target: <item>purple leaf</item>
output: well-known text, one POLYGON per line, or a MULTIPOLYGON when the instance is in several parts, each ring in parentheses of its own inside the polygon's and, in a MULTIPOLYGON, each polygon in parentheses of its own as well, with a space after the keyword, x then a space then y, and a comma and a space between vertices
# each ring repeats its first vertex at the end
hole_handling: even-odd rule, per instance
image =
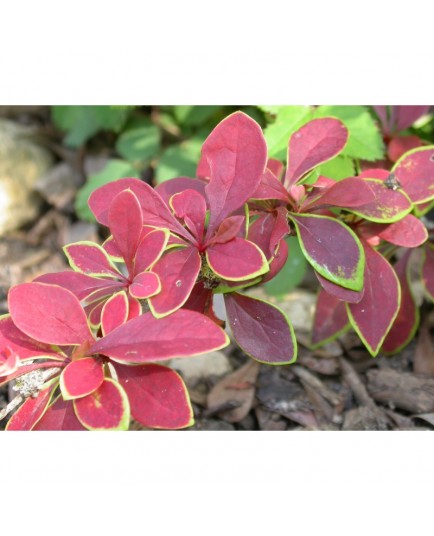
POLYGON ((296 360, 297 346, 292 326, 284 313, 277 307, 267 302, 233 292, 225 295, 225 302, 228 321, 236 341, 243 351, 259 362, 270 364, 288 364, 296 360))
POLYGON ((334 339, 344 332, 349 324, 348 315, 346 310, 345 303, 335 297, 324 290, 320 289, 317 300, 315 311, 312 338, 312 345, 316 347, 334 339))
POLYGON ((296 226, 301 248, 307 260, 319 274, 336 284, 359 292, 363 285, 364 256, 362 247, 358 239, 352 230, 340 221, 330 217, 317 215, 297 214, 289 213, 296 226))

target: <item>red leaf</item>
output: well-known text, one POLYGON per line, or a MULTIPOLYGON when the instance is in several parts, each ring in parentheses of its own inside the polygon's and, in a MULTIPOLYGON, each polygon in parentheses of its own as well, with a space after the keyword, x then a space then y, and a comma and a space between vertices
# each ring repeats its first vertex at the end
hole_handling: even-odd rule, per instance
POLYGON ((351 177, 335 183, 332 186, 321 193, 312 200, 305 203, 302 208, 303 211, 312 210, 325 207, 332 206, 347 208, 352 207, 357 207, 371 202, 375 200, 375 196, 371 188, 364 181, 357 177, 351 177))
POLYGON ((95 343, 91 348, 91 353, 101 353, 121 363, 145 363, 151 361, 163 360, 175 357, 186 357, 223 348, 229 341, 225 332, 206 317, 194 311, 186 310, 178 310, 168 317, 157 319, 150 313, 146 313, 129 321, 95 343))
POLYGON ((37 341, 31 338, 16 327, 11 317, 9 316, 4 316, 0 318, 0 349, 7 347, 13 352, 17 354, 21 361, 38 357, 45 356, 49 357, 53 359, 58 358, 58 352, 52 350, 50 346, 37 341))
POLYGON ((423 244, 428 239, 428 233, 424 224, 417 218, 411 214, 407 214, 403 219, 391 224, 385 225, 378 224, 376 227, 379 236, 384 240, 393 244, 404 247, 411 248, 417 247, 423 244))
POLYGON ((288 188, 294 184, 309 171, 320 164, 329 160, 341 152, 347 142, 348 136, 348 130, 342 122, 333 118, 319 118, 311 121, 303 126, 290 137, 288 148, 288 164, 284 184, 288 188))
POLYGON ((70 400, 88 395, 92 393, 102 385, 104 379, 103 363, 99 360, 90 357, 74 360, 64 368, 60 376, 60 387, 64 400, 70 400))
POLYGON ((105 303, 102 309, 101 316, 101 328, 103 335, 105 335, 126 322, 129 315, 129 302, 126 293, 123 291, 112 295, 105 303))
POLYGON ((186 388, 180 376, 174 371, 167 367, 154 364, 140 366, 130 366, 116 365, 116 371, 120 382, 129 397, 131 405, 131 413, 134 419, 147 427, 165 429, 177 429, 184 428, 193 424, 193 413, 186 388))
POLYGON ((183 220, 193 235, 199 243, 202 241, 205 226, 206 208, 207 210, 205 198, 195 190, 188 189, 174 195, 170 200, 170 204, 176 217, 183 220))
POLYGON ((225 218, 219 227, 215 235, 210 242, 214 244, 220 243, 224 243, 228 242, 237 236, 244 238, 245 234, 245 216, 241 216, 232 216, 225 218))
POLYGON ((391 106, 391 117, 393 124, 393 129, 397 132, 404 130, 413 125, 414 122, 428 112, 431 107, 430 105, 398 105, 394 106, 391 106))
POLYGON ((135 298, 130 295, 128 295, 129 312, 128 316, 128 320, 129 320, 138 316, 143 313, 142 312, 142 308, 140 302, 135 298))
POLYGON ((151 272, 143 272, 143 273, 136 275, 132 283, 129 288, 129 290, 132 296, 139 299, 144 299, 149 298, 159 293, 161 289, 161 285, 159 277, 155 273, 151 272))
POLYGON ((228 280, 239 281, 255 277, 265 273, 269 270, 267 261, 263 253, 253 242, 240 238, 236 238, 223 244, 214 244, 206 249, 206 255, 207 262, 212 271, 220 277, 228 280))
POLYGON ((190 295, 188 299, 185 303, 183 307, 185 309, 196 311, 200 313, 205 314, 207 309, 209 305, 212 300, 213 292, 212 290, 206 287, 203 281, 198 281, 194 286, 190 295))
POLYGON ((199 193, 205 198, 205 191, 206 183, 198 179, 185 177, 178 177, 163 182, 155 186, 155 190, 165 202, 167 206, 170 206, 169 203, 170 198, 174 195, 188 189, 192 189, 199 193))
POLYGON ((112 201, 116 195, 126 189, 130 189, 136 196, 140 204, 145 224, 158 227, 163 227, 188 238, 190 235, 176 220, 171 213, 168 207, 153 188, 144 182, 134 178, 125 178, 106 184, 95 190, 90 196, 88 203, 98 222, 106 226, 109 226, 108 210, 112 201))
POLYGON ((363 275, 364 263, 363 250, 358 239, 352 230, 340 221, 333 218, 318 215, 296 214, 290 213, 290 217, 295 223, 302 250, 307 260, 322 276, 336 284, 359 292, 363 285, 363 275))
POLYGON ((413 203, 421 203, 434 199, 434 146, 415 149, 403 156, 395 165, 392 169, 392 171, 399 182, 402 188, 409 197, 413 203))
POLYGON ((53 382, 50 382, 49 385, 42 389, 35 398, 31 397, 27 398, 23 404, 19 408, 10 419, 6 427, 6 430, 11 431, 30 431, 40 419, 46 410, 55 387, 57 386, 57 381, 53 382))
POLYGON ((4 345, 0 343, 0 377, 3 376, 9 375, 16 371, 20 363, 20 359, 18 355, 8 346, 4 346, 4 345))
POLYGON ((266 169, 256 190, 251 196, 253 199, 264 200, 271 199, 276 200, 280 200, 286 203, 290 201, 288 192, 278 178, 268 169, 266 169))
POLYGON ((223 219, 240 207, 252 196, 259 184, 266 167, 267 159, 267 146, 260 127, 255 121, 242 112, 236 112, 226 118, 217 125, 205 141, 202 148, 202 154, 198 169, 198 176, 209 177, 210 181, 206 188, 206 192, 210 208, 210 219, 208 229, 208 237, 212 235, 223 219))
POLYGON ((45 274, 33 280, 35 282, 57 285, 71 291, 79 300, 83 300, 91 296, 97 290, 105 289, 108 295, 110 293, 119 286, 119 281, 115 281, 106 278, 102 279, 89 276, 78 272, 70 271, 45 274))
POLYGON ((426 290, 434 302, 434 247, 430 244, 426 244, 424 248, 424 257, 422 267, 422 279, 426 290))
POLYGON ((315 274, 319 281, 323 289, 329 294, 333 296, 339 300, 351 303, 358 303, 362 299, 364 291, 357 291, 351 290, 335 284, 328 280, 322 277, 319 273, 315 271, 315 274))
POLYGON ((178 249, 173 251, 169 250, 153 267, 153 271, 159 277, 161 284, 161 291, 149 300, 150 307, 155 316, 164 316, 174 311, 182 306, 188 298, 199 274, 201 267, 201 258, 199 253, 196 248, 192 247, 178 249))
POLYGON ((9 307, 14 324, 27 335, 43 343, 59 345, 80 345, 86 341, 93 341, 93 336, 88 325, 85 313, 78 300, 71 292, 61 287, 39 283, 23 283, 12 288, 9 293, 9 307))
POLYGON ((287 217, 288 212, 286 207, 279 207, 271 213, 261 214, 249 227, 248 240, 254 242, 264 253, 268 260, 272 258, 275 253, 277 245, 280 243, 281 239, 290 234, 290 230, 287 217))
POLYGON ((398 277, 388 261, 379 253, 363 242, 366 260, 366 265, 364 277, 364 294, 362 300, 356 304, 347 304, 347 310, 351 324, 371 354, 376 356, 398 313, 401 293, 398 277))
POLYGON ((398 352, 404 348, 412 339, 417 329, 419 322, 419 311, 411 290, 409 282, 409 262, 412 251, 406 251, 399 261, 395 264, 394 269, 399 279, 401 290, 401 299, 398 314, 382 345, 382 351, 389 354, 398 352))
POLYGON ((169 234, 167 230, 159 229, 155 229, 144 237, 138 246, 134 262, 134 274, 138 274, 147 270, 160 258, 166 247, 169 238, 169 234))
POLYGON ((393 138, 388 144, 387 153, 388 157, 391 162, 396 162, 402 156, 407 152, 415 148, 423 146, 423 142, 418 136, 412 135, 406 136, 397 136, 393 138))
POLYGON ((138 200, 135 194, 130 190, 124 190, 115 196, 110 205, 108 217, 109 227, 113 237, 131 275, 133 272, 133 260, 141 238, 142 228, 143 224, 142 211, 138 200))
POLYGON ((93 276, 101 276, 113 278, 124 278, 121 274, 102 247, 94 243, 84 241, 68 245, 63 248, 65 253, 68 258, 71 267, 76 271, 93 276))
POLYGON ((316 347, 334 339, 344 332, 349 324, 345 303, 325 291, 320 289, 317 300, 315 311, 312 336, 312 345, 316 347))
POLYGON ((81 398, 75 399, 73 403, 76 416, 82 425, 89 430, 128 430, 130 419, 130 408, 128 398, 123 388, 116 381, 106 377, 99 388, 91 394, 81 398))
POLYGON ((276 252, 272 258, 269 267, 269 272, 262 278, 261 282, 264 283, 271 280, 275 276, 278 274, 285 264, 287 260, 288 256, 288 245, 286 241, 282 239, 279 243, 276 252))
POLYGON ((33 430, 44 431, 85 431, 85 429, 78 420, 75 414, 72 401, 63 401, 62 397, 58 397, 56 401, 48 408, 42 417, 33 428, 33 430))
POLYGON ((269 158, 267 162, 267 167, 275 176, 279 181, 283 178, 282 177, 284 169, 284 165, 279 160, 271 158, 269 158))
POLYGON ((374 200, 370 202, 353 207, 348 206, 348 210, 369 220, 381 223, 393 222, 402 218, 412 210, 412 203, 402 190, 396 190, 388 188, 382 180, 378 179, 364 178, 363 181, 369 188, 373 195, 374 200))
POLYGON ((284 313, 278 307, 263 301, 233 292, 225 295, 225 302, 228 321, 235 339, 240 348, 257 361, 270 364, 287 364, 295 361, 297 352, 297 345, 292 326, 284 313))

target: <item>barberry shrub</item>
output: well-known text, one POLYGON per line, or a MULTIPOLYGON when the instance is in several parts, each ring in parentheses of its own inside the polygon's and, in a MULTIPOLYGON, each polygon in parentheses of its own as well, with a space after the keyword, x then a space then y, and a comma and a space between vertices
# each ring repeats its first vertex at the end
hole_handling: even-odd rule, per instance
POLYGON ((204 142, 195 177, 176 177, 153 188, 137 178, 123 178, 98 188, 90 195, 89 206, 98 222, 107 228, 110 237, 101 245, 82 241, 63 248, 72 270, 42 275, 32 282, 12 287, 8 299, 10 314, 0 318, 0 386, 14 380, 22 404, 8 421, 7 430, 127 430, 131 418, 150 428, 180 429, 194 423, 187 390, 179 374, 158 361, 196 355, 227 346, 226 323, 240 349, 257 361, 272 365, 288 365, 297 359, 297 344, 291 322, 278 306, 250 295, 248 288, 270 281, 281 271, 291 253, 285 238, 293 236, 320 283, 311 342, 313 347, 326 343, 352 327, 371 354, 398 352, 411 340, 418 326, 418 314, 409 277, 413 250, 422 250, 419 272, 428 298, 434 298, 434 243, 423 222, 414 215, 427 211, 434 201, 434 147, 420 146, 402 155, 390 171, 376 168, 336 181, 314 171, 341 153, 348 142, 348 130, 338 118, 321 116, 303 125, 289 138, 286 169, 280 161, 268 157, 267 146, 259 124, 240 111, 220 122, 204 142), (219 318, 212 307, 217 293, 223 296, 227 318, 219 318))

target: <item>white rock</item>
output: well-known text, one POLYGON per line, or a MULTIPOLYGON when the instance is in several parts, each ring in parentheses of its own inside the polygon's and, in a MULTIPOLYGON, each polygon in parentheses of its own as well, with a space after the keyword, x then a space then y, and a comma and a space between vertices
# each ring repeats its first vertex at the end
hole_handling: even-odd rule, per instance
POLYGON ((183 358, 178 358, 170 360, 170 366, 181 374, 186 383, 190 385, 193 385, 201 379, 213 376, 219 377, 232 372, 233 368, 227 356, 222 351, 216 351, 198 356, 183 358))
POLYGON ((32 129, 7 120, 0 119, 0 236, 4 235, 9 231, 16 229, 35 218, 39 212, 40 198, 34 191, 34 186, 38 178, 49 170, 52 164, 52 157, 48 151, 31 141, 32 129))

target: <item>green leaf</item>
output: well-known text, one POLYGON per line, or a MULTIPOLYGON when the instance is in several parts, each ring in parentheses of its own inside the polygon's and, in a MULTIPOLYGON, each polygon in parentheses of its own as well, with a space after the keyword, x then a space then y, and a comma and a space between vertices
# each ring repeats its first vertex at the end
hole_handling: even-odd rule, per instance
POLYGON ((300 247, 298 238, 293 236, 285 239, 289 248, 288 258, 285 264, 279 273, 272 279, 264 284, 264 287, 266 291, 270 296, 281 297, 296 288, 302 281, 305 275, 307 267, 307 262, 303 253, 300 247))
POLYGON ((94 135, 101 130, 109 130, 119 132, 123 126, 132 107, 130 106, 52 106, 52 118, 56 126, 61 130, 67 131, 67 135, 64 141, 65 144, 72 147, 77 147, 81 145, 94 135))
POLYGON ((337 181, 354 176, 355 172, 353 160, 347 156, 338 155, 338 156, 314 169, 310 175, 302 182, 305 184, 314 184, 318 178, 321 175, 337 181))
POLYGON ((290 136, 301 126, 311 118, 311 108, 306 106, 282 106, 277 109, 276 121, 265 128, 264 133, 269 152, 269 157, 281 160, 286 160, 287 156, 287 149, 290 136))
POLYGON ((139 174, 135 168, 128 162, 118 159, 113 159, 108 161, 103 170, 89 177, 86 183, 78 192, 75 203, 75 209, 78 217, 83 220, 91 221, 95 221, 95 217, 88 206, 88 200, 91 193, 97 188, 103 185, 123 177, 132 177, 139 178, 139 174))
POLYGON ((157 184, 173 178, 181 176, 196 177, 196 170, 204 138, 193 138, 189 140, 169 147, 163 152, 156 169, 155 177, 157 184))
POLYGON ((175 117, 177 121, 180 125, 191 126, 199 126, 206 122, 211 116, 221 109, 221 106, 204 106, 180 105, 178 106, 174 106, 173 112, 175 117))
POLYGON ((280 105, 258 105, 257 108, 259 108, 262 112, 267 113, 273 115, 277 115, 280 109, 284 108, 286 106, 280 105))
POLYGON ((349 138, 347 143, 341 154, 353 158, 371 161, 383 159, 385 150, 381 134, 375 122, 366 107, 362 106, 336 106, 328 105, 326 106, 319 106, 314 112, 314 118, 325 117, 335 117, 343 121, 349 131, 349 138))
POLYGON ((130 125, 118 138, 116 144, 116 149, 120 156, 131 162, 138 163, 145 165, 158 154, 160 148, 161 138, 160 129, 147 118, 140 118, 130 125))

